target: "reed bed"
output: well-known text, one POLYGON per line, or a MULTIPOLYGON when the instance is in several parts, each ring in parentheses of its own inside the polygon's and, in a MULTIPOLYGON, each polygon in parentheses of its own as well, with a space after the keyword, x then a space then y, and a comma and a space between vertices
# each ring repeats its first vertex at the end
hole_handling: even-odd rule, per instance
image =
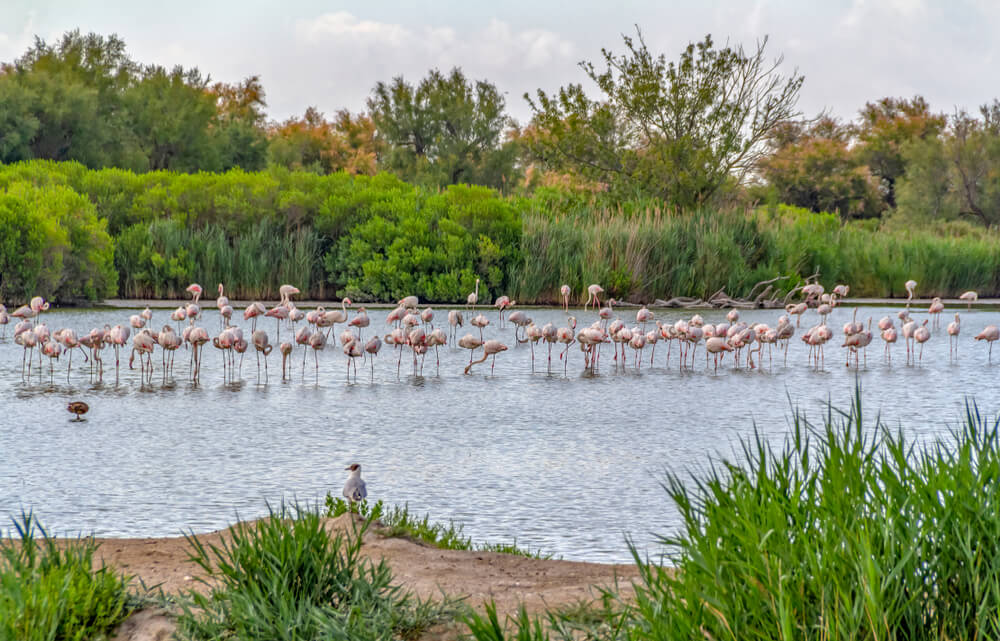
MULTIPOLYGON (((919 443, 863 411, 860 389, 848 410, 829 409, 821 425, 812 425, 800 411, 795 413, 790 435, 780 444, 769 443, 758 435, 744 443, 736 460, 722 460, 691 476, 667 475, 664 486, 684 520, 679 534, 661 537, 666 554, 663 564, 634 555, 641 571, 634 603, 623 603, 611 590, 582 638, 648 640, 708 638, 721 640, 1000 639, 1000 422, 983 417, 974 405, 968 405, 964 419, 945 439, 919 443)), ((565 634, 566 625, 557 612, 543 619, 521 616, 502 625, 488 614, 467 620, 473 637, 479 640, 581 638, 565 634)))

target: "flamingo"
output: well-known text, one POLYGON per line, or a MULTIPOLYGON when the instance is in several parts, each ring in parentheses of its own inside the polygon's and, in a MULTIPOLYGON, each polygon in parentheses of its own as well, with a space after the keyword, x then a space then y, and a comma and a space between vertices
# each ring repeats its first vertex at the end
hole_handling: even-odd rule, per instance
POLYGON ((268 374, 267 357, 273 350, 273 346, 270 344, 268 334, 263 330, 257 330, 251 333, 251 341, 258 355, 258 381, 259 379, 259 355, 263 354, 265 367, 265 384, 269 376, 268 374))
POLYGON ((970 290, 965 292, 959 296, 960 299, 966 301, 968 305, 968 311, 971 311, 971 305, 978 300, 978 292, 970 290))
POLYGON ((286 284, 279 287, 280 305, 289 306, 291 296, 300 294, 300 290, 292 285, 286 284))
POLYGON ((475 291, 469 294, 467 298, 467 309, 471 309, 471 311, 475 312, 475 307, 478 301, 478 295, 480 279, 478 277, 475 282, 475 291))
POLYGON ((494 357, 491 363, 491 375, 493 374, 495 366, 495 355, 509 348, 498 340, 488 340, 483 345, 484 354, 481 360, 471 362, 464 370, 465 374, 469 374, 471 369, 472 365, 484 362, 490 356, 494 357))
POLYGON ((367 314, 365 307, 359 307, 354 318, 351 319, 348 324, 349 326, 358 328, 358 341, 362 340, 362 329, 369 326, 370 320, 367 314))
POLYGON ((594 302, 594 309, 597 310, 600 304, 599 298, 599 294, 604 292, 604 290, 599 284, 592 284, 587 287, 588 293, 588 297, 584 309, 586 310, 592 299, 594 302))
POLYGON ((889 364, 891 364, 891 345, 895 343, 897 340, 898 335, 896 329, 891 324, 881 331, 881 337, 885 344, 884 354, 889 364))
POLYGON ((316 370, 316 381, 318 384, 318 352, 325 348, 326 340, 326 336, 321 332, 317 331, 312 334, 309 341, 309 345, 314 351, 314 358, 316 370))
POLYGON ((569 297, 571 292, 571 287, 567 284, 563 284, 560 289, 560 293, 563 299, 563 303, 564 311, 568 312, 569 301, 569 297))
POLYGON ((371 358, 371 382, 374 378, 374 360, 381 348, 383 342, 376 334, 365 343, 364 350, 371 358))
POLYGON ((224 287, 222 283, 218 283, 218 295, 216 303, 218 309, 220 310, 224 307, 230 304, 229 298, 224 295, 224 287))
POLYGON ((523 340, 518 338, 518 332, 530 325, 532 321, 532 319, 528 317, 524 311, 518 310, 511 313, 508 318, 509 322, 515 325, 515 344, 519 342, 524 342, 528 339, 523 340))
POLYGON ((132 369, 134 356, 138 351, 141 371, 141 382, 144 384, 151 381, 153 367, 152 366, 151 355, 156 343, 151 333, 146 329, 135 334, 132 341, 132 350, 129 361, 129 368, 132 369), (149 369, 147 378, 147 372, 146 368, 147 364, 149 369))
POLYGON ((928 312, 934 318, 933 327, 935 328, 939 327, 940 320, 939 320, 941 312, 944 310, 944 305, 940 297, 934 297, 929 307, 928 312))
POLYGON ((926 326, 929 321, 925 319, 922 325, 915 330, 913 334, 913 338, 916 343, 920 344, 920 350, 919 359, 922 363, 922 355, 923 343, 927 342, 931 336, 930 330, 928 330, 926 326))
POLYGON ((516 304, 507 296, 505 295, 497 298, 494 304, 494 306, 498 308, 499 312, 499 326, 502 330, 504 326, 503 312, 516 304))
POLYGON ((469 366, 471 366, 475 350, 482 346, 484 342, 481 337, 478 338, 470 333, 465 334, 458 342, 459 347, 470 350, 470 357, 469 366))
POLYGON ((556 341, 566 346, 560 355, 560 359, 564 361, 564 375, 565 375, 568 363, 567 353, 571 344, 575 342, 575 330, 577 322, 574 316, 567 317, 568 326, 560 327, 556 332, 556 341))
POLYGON ((188 340, 192 347, 192 356, 193 360, 192 375, 192 381, 196 384, 200 381, 201 361, 204 346, 209 340, 209 335, 205 328, 197 326, 190 326, 185 330, 188 335, 188 340))
POLYGON ((24 323, 24 329, 18 332, 16 327, 14 339, 15 343, 21 345, 23 349, 22 364, 22 380, 25 376, 25 362, 27 362, 27 376, 30 381, 31 367, 33 358, 34 350, 38 343, 37 337, 33 332, 28 329, 30 327, 25 320, 21 322, 24 323))
POLYGON ((47 340, 42 345, 40 352, 41 354, 50 358, 50 382, 52 381, 53 371, 53 361, 58 359, 62 351, 62 347, 56 340, 47 340))
POLYGON ((909 363, 913 348, 911 345, 917 325, 915 320, 909 319, 902 327, 902 333, 907 350, 907 363, 909 363))
POLYGON ((214 347, 222 352, 222 356, 224 369, 224 383, 228 383, 232 378, 231 371, 233 363, 231 358, 236 338, 230 327, 221 331, 219 335, 212 338, 212 343, 214 347))
POLYGON ((653 313, 644 305, 636 312, 636 322, 640 324, 643 332, 645 333, 645 326, 647 322, 653 321, 654 317, 653 313))
POLYGON ((276 340, 280 341, 280 325, 282 320, 287 320, 289 316, 289 309, 284 303, 273 307, 265 312, 264 316, 276 318, 276 333, 277 337, 276 340))
POLYGON ((163 375, 163 380, 165 384, 169 372, 172 372, 173 362, 176 350, 181 346, 181 340, 171 325, 164 325, 157 337, 157 341, 161 348, 161 352, 163 375))
POLYGON ((433 324, 434 314, 433 310, 429 306, 423 310, 419 314, 421 319, 424 324, 428 325, 430 330, 433 330, 433 324))
POLYGON ((10 317, 7 312, 6 308, 1 304, 0 305, 0 323, 0 327, 2 327, 2 334, 0 334, 0 338, 5 339, 6 335, 6 328, 10 321, 10 317))
POLYGON ((449 343, 454 343, 457 336, 457 328, 463 326, 464 319, 462 313, 456 310, 451 310, 448 314, 448 320, 450 328, 449 337, 449 343))
POLYGON ((484 327, 488 326, 490 322, 484 315, 480 314, 471 319, 470 324, 479 328, 480 330, 480 339, 482 342, 483 338, 482 331, 484 327))
POLYGON ((426 335, 425 343, 428 348, 434 347, 436 359, 436 366, 439 370, 440 363, 438 349, 439 346, 447 344, 448 338, 442 329, 438 328, 431 331, 430 334, 426 335))
POLYGON ((973 338, 976 340, 986 340, 989 345, 989 355, 988 362, 991 362, 992 344, 1000 338, 1000 329, 995 325, 989 325, 973 338))
POLYGON ((341 302, 341 310, 335 310, 325 311, 323 315, 317 320, 317 327, 324 328, 329 328, 327 332, 327 338, 335 329, 335 325, 339 323, 346 323, 348 319, 348 315, 347 308, 353 305, 351 299, 344 297, 341 302))
POLYGON ((709 338, 706 342, 706 351, 714 356, 714 370, 717 374, 720 355, 721 354, 724 359, 725 352, 733 351, 733 347, 729 344, 725 338, 716 336, 709 338))
POLYGON ((355 376, 355 381, 357 376, 355 359, 363 356, 364 352, 359 342, 359 338, 352 335, 351 339, 342 346, 343 353, 348 357, 347 362, 347 381, 350 382, 350 372, 352 364, 354 364, 355 376))
POLYGON ((293 347, 291 343, 286 341, 279 344, 279 350, 282 356, 282 381, 289 380, 291 379, 291 363, 288 357, 292 354, 293 347), (286 370, 287 372, 287 379, 286 376, 286 370))
POLYGON ((960 317, 957 312, 954 316, 954 321, 949 324, 946 329, 949 336, 950 354, 950 358, 953 354, 956 359, 957 358, 958 344, 958 339, 960 332, 960 317))
POLYGON ((243 315, 244 320, 251 320, 251 333, 256 330, 256 319, 257 317, 266 313, 266 307, 261 303, 257 301, 253 302, 244 310, 243 315))
POLYGON ((915 290, 917 286, 917 282, 911 279, 905 282, 904 287, 908 294, 907 300, 907 304, 909 307, 909 302, 913 299, 915 290))
POLYGON ((807 311, 808 307, 807 303, 792 304, 786 305, 786 312, 790 315, 796 315, 796 322, 795 326, 799 327, 802 314, 803 314, 807 311))
POLYGON ((418 307, 419 301, 418 297, 414 295, 410 295, 412 296, 407 296, 399 300, 397 304, 398 305, 405 308, 409 310, 414 310, 418 307))

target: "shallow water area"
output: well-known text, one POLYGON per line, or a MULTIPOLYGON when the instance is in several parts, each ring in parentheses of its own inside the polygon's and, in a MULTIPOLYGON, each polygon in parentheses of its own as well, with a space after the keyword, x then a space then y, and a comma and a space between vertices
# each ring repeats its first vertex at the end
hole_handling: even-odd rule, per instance
MULTIPOLYGON (((0 345, 0 519, 31 509, 52 533, 131 537, 169 536, 224 528, 236 518, 258 517, 284 498, 316 503, 329 491, 339 496, 350 462, 361 462, 370 497, 443 521, 454 520, 476 541, 509 542, 574 560, 628 563, 627 533, 644 553, 657 554, 657 534, 675 533, 680 521, 661 484, 665 473, 704 470, 712 456, 734 456, 740 439, 757 431, 776 440, 788 433, 793 406, 819 422, 829 399, 846 410, 859 377, 867 411, 921 439, 944 434, 962 418, 966 397, 978 399, 983 412, 993 415, 1000 405, 988 391, 1000 370, 1000 352, 988 363, 987 345, 971 338, 988 324, 1000 324, 1000 311, 947 308, 917 364, 907 365, 902 337, 894 347, 891 366, 885 363, 878 329, 860 370, 846 367, 841 329, 854 310, 838 306, 829 319, 835 337, 826 346, 824 367, 810 366, 800 335, 820 319, 810 309, 789 346, 787 366, 778 352, 758 370, 734 369, 731 355, 716 374, 699 344, 692 369, 680 370, 677 345, 657 344, 652 367, 648 345, 639 370, 629 348, 627 368, 616 366, 610 345, 604 346, 596 372, 585 371, 579 347, 569 348, 565 368, 556 344, 549 369, 545 344, 536 345, 534 373, 528 344, 515 345, 513 325, 499 329, 496 309, 480 309, 491 321, 483 336, 504 341, 511 349, 465 373, 469 351, 442 346, 438 368, 432 349, 416 374, 409 349, 404 350, 397 375, 397 352, 384 345, 373 367, 358 358, 356 378, 347 379, 347 357, 330 342, 317 358, 295 346, 291 381, 281 381, 281 356, 275 347, 259 377, 252 345, 235 382, 224 382, 221 352, 208 343, 199 384, 189 380, 188 350, 177 350, 173 381, 164 382, 159 347, 153 354, 152 384, 142 384, 138 369, 128 369, 129 346, 122 352, 117 384, 113 351, 104 349, 104 382, 93 382, 79 350, 68 378, 66 355, 55 362, 51 380, 49 359, 35 360, 30 379, 22 378, 22 348, 12 342, 13 323, 0 345), (944 329, 956 310, 963 316, 958 360, 949 359, 949 338, 944 329), (91 407, 83 422, 73 422, 65 404, 85 400, 91 407)), ((93 327, 127 323, 132 310, 99 309, 45 311, 40 319, 52 330, 69 326, 82 335, 93 327)), ((537 324, 567 325, 561 309, 525 309, 537 324)), ((890 316, 899 328, 898 307, 860 307, 859 321, 890 316)), ((372 310, 364 336, 387 333, 386 310, 372 310)), ((780 310, 741 311, 742 321, 775 324, 780 310)), ((197 323, 217 335, 221 320, 213 307, 197 323)), ((663 323, 690 318, 693 311, 654 310, 663 323)), ((598 314, 574 309, 579 329, 595 321, 598 314)), ((157 329, 169 321, 169 311, 156 309, 151 326, 157 329)), ((257 322, 277 345, 274 318, 257 322)), ((724 320, 725 311, 700 311, 708 324, 724 320)), ((447 307, 435 308, 435 325, 447 328, 447 307)), ((635 308, 616 312, 633 326, 635 308)), ((458 332, 478 334, 464 309, 467 325, 458 332)), ((280 340, 290 340, 292 332, 283 325, 280 340)), ((914 308, 913 316, 921 323, 928 315, 914 308)))

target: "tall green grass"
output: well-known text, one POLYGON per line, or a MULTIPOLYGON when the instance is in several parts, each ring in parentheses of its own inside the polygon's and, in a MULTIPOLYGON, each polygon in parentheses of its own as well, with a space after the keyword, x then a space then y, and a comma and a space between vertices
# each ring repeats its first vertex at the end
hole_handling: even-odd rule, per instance
POLYGON ((189 639, 294 640, 329 639, 417 639, 430 626, 455 615, 455 603, 420 600, 397 585, 385 560, 373 561, 360 554, 365 525, 355 533, 329 533, 318 511, 284 506, 258 521, 237 523, 219 545, 205 544, 194 535, 188 536, 192 560, 204 571, 201 580, 211 589, 207 595, 194 591, 179 620, 179 636, 189 639))
POLYGON ((103 566, 93 570, 93 558, 98 546, 91 537, 59 543, 46 532, 30 512, 14 522, 15 530, 10 536, 0 539, 0 639, 15 641, 50 641, 100 639, 127 617, 133 606, 128 590, 131 579, 103 566))
MULTIPOLYGON (((664 486, 683 519, 679 534, 662 537, 667 553, 665 566, 635 556, 641 572, 634 603, 606 614, 590 638, 759 640, 950 639, 1000 639, 1000 422, 984 418, 971 404, 962 422, 948 437, 929 443, 915 441, 863 411, 860 390, 849 411, 829 410, 822 425, 814 425, 796 412, 790 436, 781 444, 770 444, 759 436, 744 443, 738 462, 723 460, 688 479, 669 474, 664 486), (614 627, 619 616, 628 624, 614 627)), ((537 628, 538 619, 519 618, 498 634, 488 616, 471 616, 469 626, 476 640, 565 638, 554 625, 537 628)))

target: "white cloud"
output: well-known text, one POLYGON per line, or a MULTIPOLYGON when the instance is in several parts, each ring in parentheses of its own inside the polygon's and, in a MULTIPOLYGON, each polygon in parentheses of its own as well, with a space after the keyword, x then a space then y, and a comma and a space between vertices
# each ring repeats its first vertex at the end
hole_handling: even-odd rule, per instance
POLYGON ((22 28, 19 33, 10 33, 0 32, 0 61, 12 61, 22 55, 32 43, 35 35, 35 13, 29 12, 22 28))
POLYGON ((406 25, 359 18, 346 10, 296 21, 293 29, 299 56, 324 62, 290 75, 287 67, 274 73, 275 82, 284 85, 268 92, 274 98, 284 93, 302 95, 307 87, 314 96, 336 94, 342 97, 340 103, 319 105, 324 110, 346 107, 359 111, 375 82, 401 75, 415 84, 433 67, 445 71, 458 66, 472 79, 487 79, 507 93, 508 109, 521 119, 527 115, 520 94, 541 87, 555 88, 576 76, 577 48, 571 40, 553 31, 536 28, 516 29, 503 20, 492 18, 476 29, 460 30, 452 26, 428 25, 406 25), (346 96, 355 96, 355 104, 344 104, 346 96))

